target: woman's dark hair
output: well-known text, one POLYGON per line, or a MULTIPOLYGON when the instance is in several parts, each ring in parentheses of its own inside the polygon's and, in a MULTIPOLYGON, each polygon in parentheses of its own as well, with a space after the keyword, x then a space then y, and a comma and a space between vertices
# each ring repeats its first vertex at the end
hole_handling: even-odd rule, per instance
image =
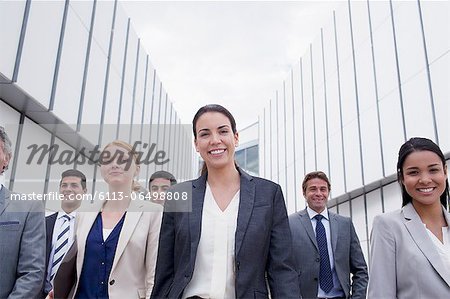
MULTIPOLYGON (((215 112, 220 113, 227 117, 229 119, 233 133, 233 134, 237 134, 236 124, 235 120, 232 114, 224 107, 218 104, 208 104, 208 105, 201 107, 196 113, 194 117, 192 122, 194 139, 196 140, 197 138, 196 125, 199 118, 204 114, 210 112, 215 112)), ((203 163, 201 174, 202 176, 207 170, 206 163, 203 163)))
POLYGON ((194 138, 195 139, 197 138, 196 125, 197 122, 200 117, 204 114, 210 112, 215 112, 220 113, 227 117, 229 119, 233 133, 235 134, 237 133, 236 124, 235 120, 233 116, 227 109, 220 105, 216 104, 210 104, 200 108, 196 113, 192 121, 194 138))
MULTIPOLYGON (((442 162, 444 169, 445 169, 446 162, 445 157, 438 145, 437 145, 432 141, 426 138, 418 137, 414 137, 405 142, 400 148, 398 156, 397 169, 397 179, 401 187, 402 193, 402 207, 413 201, 412 200, 412 197, 408 194, 402 182, 403 178, 403 166, 406 159, 411 153, 419 151, 430 151, 438 155, 442 162)), ((447 209, 447 205, 449 194, 449 183, 447 178, 445 191, 441 194, 440 199, 441 204, 447 209)))

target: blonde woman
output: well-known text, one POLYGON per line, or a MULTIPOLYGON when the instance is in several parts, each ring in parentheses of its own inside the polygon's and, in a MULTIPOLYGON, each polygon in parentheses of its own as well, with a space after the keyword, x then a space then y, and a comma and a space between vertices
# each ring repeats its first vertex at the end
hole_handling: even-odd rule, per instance
POLYGON ((137 153, 133 152, 132 146, 124 141, 116 140, 105 146, 102 154, 103 160, 100 167, 101 174, 108 186, 108 192, 99 212, 81 212, 76 233, 78 250, 76 263, 77 275, 77 280, 72 290, 70 298, 110 298, 114 299, 131 298, 149 298, 153 287, 155 267, 161 218, 161 208, 157 205, 147 201, 137 200, 133 190, 138 189, 134 179, 138 175, 140 168, 137 153))

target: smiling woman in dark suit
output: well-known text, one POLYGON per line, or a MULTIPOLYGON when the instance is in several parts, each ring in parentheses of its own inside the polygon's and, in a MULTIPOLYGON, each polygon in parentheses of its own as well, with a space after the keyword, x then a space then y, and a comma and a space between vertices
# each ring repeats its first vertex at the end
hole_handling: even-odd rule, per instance
POLYGON ((199 109, 193 120, 193 127, 196 149, 206 163, 202 176, 195 180, 176 185, 171 191, 176 192, 185 188, 192 188, 192 212, 165 212, 161 229, 155 280, 152 298, 269 298, 266 277, 270 290, 271 298, 299 298, 298 277, 292 265, 292 243, 284 200, 280 186, 270 181, 250 176, 235 165, 234 158, 235 148, 238 144, 238 135, 234 118, 228 110, 219 105, 208 105, 199 109))

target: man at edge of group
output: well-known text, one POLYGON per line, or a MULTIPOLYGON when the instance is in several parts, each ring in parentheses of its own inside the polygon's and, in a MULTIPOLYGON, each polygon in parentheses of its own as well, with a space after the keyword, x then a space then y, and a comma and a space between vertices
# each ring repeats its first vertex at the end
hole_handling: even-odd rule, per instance
MULTIPOLYGON (((35 298, 40 295, 45 269, 45 239, 44 208, 43 201, 15 200, 14 195, 4 186, 0 183, 0 298, 16 299, 29 298, 35 298)), ((8 167, 12 155, 12 144, 3 127, 0 126, 0 177, 8 167)))
POLYGON ((368 281, 367 266, 351 219, 328 211, 327 203, 331 186, 327 175, 319 170, 307 174, 302 182, 303 195, 307 202, 307 208, 303 210, 290 215, 289 220, 292 236, 296 269, 299 275, 300 290, 303 298, 365 298, 368 281), (352 277, 350 283, 350 273, 352 277))
POLYGON ((78 170, 74 169, 68 169, 61 174, 61 178, 59 186, 59 192, 61 197, 61 211, 52 214, 46 217, 46 271, 43 289, 43 297, 44 299, 53 287, 53 281, 64 257, 74 240, 75 230, 76 211, 80 206, 82 202, 80 197, 86 193, 86 178, 84 174, 78 170))

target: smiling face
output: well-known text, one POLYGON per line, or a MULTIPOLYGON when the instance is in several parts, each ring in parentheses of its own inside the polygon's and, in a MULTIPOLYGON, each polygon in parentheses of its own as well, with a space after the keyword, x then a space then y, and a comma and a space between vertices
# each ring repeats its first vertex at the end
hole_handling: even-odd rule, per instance
POLYGON ((415 151, 408 155, 404 162, 402 170, 403 176, 401 181, 405 188, 407 193, 412 197, 414 205, 440 205, 440 196, 444 191, 446 186, 447 172, 447 168, 443 164, 439 156, 431 151, 424 150, 422 151, 415 151))
POLYGON ((63 196, 63 200, 61 204, 62 209, 68 213, 78 208, 81 204, 81 199, 80 195, 85 194, 87 190, 82 188, 81 178, 73 176, 68 176, 63 178, 62 179, 60 185, 59 191, 63 196))
POLYGON ((195 125, 196 133, 195 145, 196 149, 200 154, 209 169, 213 168, 218 169, 233 165, 234 168, 234 156, 235 148, 238 144, 238 133, 233 133, 230 121, 224 114, 217 112, 207 112, 199 117, 195 125))
POLYGON ((131 188, 133 181, 134 177, 138 175, 139 171, 139 165, 137 165, 135 159, 129 154, 129 150, 121 146, 117 145, 113 143, 104 149, 105 155, 100 168, 102 176, 107 184, 111 186, 126 186, 131 188))
POLYGON ((329 192, 328 184, 326 181, 319 178, 312 178, 306 182, 306 188, 303 195, 307 201, 309 207, 317 213, 321 213, 325 208, 328 200, 329 192))

